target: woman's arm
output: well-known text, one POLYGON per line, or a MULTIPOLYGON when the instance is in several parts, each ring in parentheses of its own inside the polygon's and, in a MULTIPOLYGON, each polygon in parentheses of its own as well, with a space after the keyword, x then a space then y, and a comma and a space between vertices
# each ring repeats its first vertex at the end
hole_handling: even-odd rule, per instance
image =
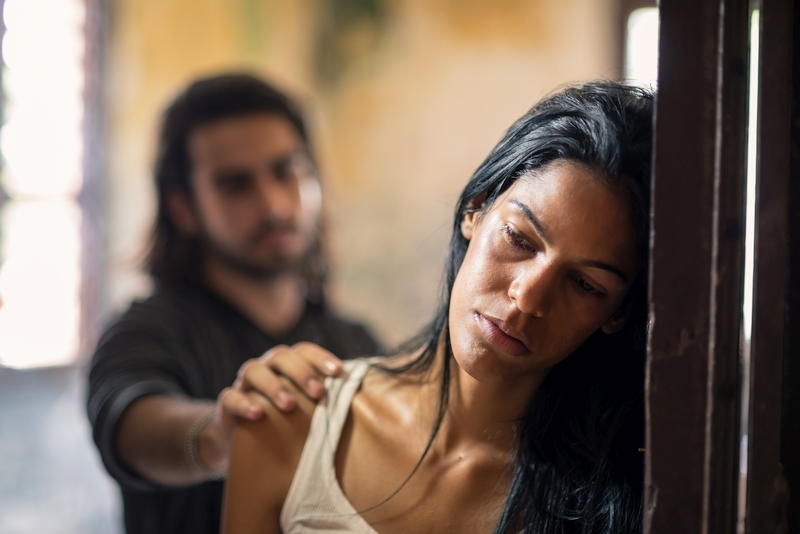
POLYGON ((253 399, 262 403, 266 417, 259 421, 238 421, 234 430, 228 477, 225 492, 222 523, 222 534, 280 533, 279 517, 302 452, 307 437, 311 419, 316 403, 300 394, 290 382, 286 380, 286 387, 297 397, 297 409, 290 413, 282 413, 272 405, 254 395, 253 399))

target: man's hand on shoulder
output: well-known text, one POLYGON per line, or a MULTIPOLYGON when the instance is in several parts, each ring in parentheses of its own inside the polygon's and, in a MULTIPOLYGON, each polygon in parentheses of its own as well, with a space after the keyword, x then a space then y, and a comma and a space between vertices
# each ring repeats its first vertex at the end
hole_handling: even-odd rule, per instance
POLYGON ((290 346, 277 346, 258 358, 249 360, 243 364, 233 385, 223 390, 217 398, 217 414, 212 424, 206 425, 198 437, 198 451, 201 460, 211 471, 226 467, 229 456, 235 418, 254 421, 263 418, 268 403, 285 413, 296 409, 298 400, 295 393, 288 388, 284 380, 288 380, 310 399, 316 401, 324 395, 324 377, 339 375, 342 371, 342 362, 331 353, 315 344, 304 342, 290 346))
POLYGON ((130 470, 151 481, 168 486, 181 486, 223 477, 228 467, 235 418, 253 421, 263 418, 267 409, 290 412, 300 404, 306 413, 324 393, 323 379, 327 376, 334 376, 342 372, 342 363, 328 351, 309 343, 301 343, 291 347, 279 346, 243 365, 234 384, 220 393, 215 403, 160 394, 145 395, 133 401, 120 418, 115 437, 115 447, 119 458, 130 470))

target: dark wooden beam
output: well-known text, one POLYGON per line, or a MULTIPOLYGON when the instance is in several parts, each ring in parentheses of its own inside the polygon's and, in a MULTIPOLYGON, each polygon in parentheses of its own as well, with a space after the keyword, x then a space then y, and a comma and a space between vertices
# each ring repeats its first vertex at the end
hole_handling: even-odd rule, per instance
POLYGON ((736 511, 739 428, 738 390, 742 287, 748 24, 749 2, 742 0, 664 0, 660 1, 659 87, 656 117, 650 281, 651 327, 646 387, 647 405, 645 528, 647 534, 733 532, 736 524, 736 511))
MULTIPOLYGON (((792 107, 790 125, 791 146, 788 205, 790 205, 788 225, 789 249, 786 316, 786 337, 784 358, 783 403, 781 461, 788 484, 790 495, 788 506, 788 532, 800 534, 800 209, 795 208, 800 205, 800 29, 796 25, 793 29, 792 64, 792 107)), ((795 0, 793 21, 800 21, 800 2, 795 0)))
POLYGON ((746 521, 746 533, 787 532, 788 484, 781 465, 781 441, 786 304, 789 216, 789 181, 791 146, 792 88, 792 22, 794 11, 793 0, 761 0, 760 6, 759 111, 753 295, 754 304, 750 359, 750 400, 746 521))

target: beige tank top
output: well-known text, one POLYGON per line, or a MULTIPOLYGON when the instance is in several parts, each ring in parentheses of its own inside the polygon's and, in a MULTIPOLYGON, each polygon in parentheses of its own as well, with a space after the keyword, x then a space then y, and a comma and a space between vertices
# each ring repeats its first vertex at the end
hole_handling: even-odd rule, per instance
POLYGON ((299 463, 281 512, 280 521, 282 531, 286 534, 323 532, 333 533, 378 534, 358 513, 344 494, 337 480, 335 468, 335 456, 342 430, 350 410, 351 403, 370 365, 370 360, 353 360, 344 363, 345 372, 339 377, 326 379, 327 396, 317 406, 312 416, 309 432, 299 463))

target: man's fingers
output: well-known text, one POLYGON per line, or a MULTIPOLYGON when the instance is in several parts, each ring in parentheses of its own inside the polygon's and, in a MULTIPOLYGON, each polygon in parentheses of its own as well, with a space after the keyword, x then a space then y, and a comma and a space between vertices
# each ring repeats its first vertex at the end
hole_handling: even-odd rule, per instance
POLYGON ((258 403, 253 401, 241 391, 233 388, 225 388, 220 394, 219 399, 222 409, 232 415, 251 420, 259 419, 264 413, 262 408, 258 403))
POLYGON ((323 348, 315 344, 307 342, 301 342, 292 346, 296 355, 312 365, 323 374, 327 376, 337 376, 341 373, 343 368, 342 361, 330 352, 323 348))
MULTIPOLYGON (((291 411, 296 405, 296 398, 287 388, 280 377, 287 379, 297 386, 310 398, 316 400, 322 397, 324 390, 323 379, 327 376, 336 376, 342 372, 342 362, 325 349, 310 343, 300 343, 290 347, 283 345, 275 347, 257 359, 247 361, 239 370, 237 378, 233 385, 235 391, 248 394, 246 396, 252 402, 254 392, 263 396, 282 411, 291 411)), ((243 404, 247 400, 238 398, 234 401, 243 404)))
POLYGON ((324 386, 322 380, 327 376, 336 376, 342 372, 342 362, 328 351, 312 343, 299 343, 291 347, 281 346, 267 352, 260 359, 269 369, 275 373, 287 378, 303 391, 310 398, 316 400, 320 399, 324 393, 324 386))
POLYGON ((264 369, 271 373, 277 373, 289 380, 302 390, 306 395, 312 399, 318 399, 323 395, 324 391, 323 379, 324 377, 317 368, 305 359, 293 349, 288 349, 287 352, 278 353, 272 358, 266 360, 262 365, 264 369))
POLYGON ((283 411, 289 411, 295 408, 296 401, 293 395, 287 390, 279 377, 271 370, 257 360, 252 360, 245 364, 240 372, 241 382, 236 390, 249 393, 252 390, 261 395, 271 402, 278 408, 283 411))
POLYGON ((290 347, 283 345, 278 346, 266 352, 259 359, 278 374, 288 375, 292 364, 300 360, 313 367, 321 376, 336 376, 340 374, 343 368, 341 360, 325 349, 313 343, 301 342, 290 347))

